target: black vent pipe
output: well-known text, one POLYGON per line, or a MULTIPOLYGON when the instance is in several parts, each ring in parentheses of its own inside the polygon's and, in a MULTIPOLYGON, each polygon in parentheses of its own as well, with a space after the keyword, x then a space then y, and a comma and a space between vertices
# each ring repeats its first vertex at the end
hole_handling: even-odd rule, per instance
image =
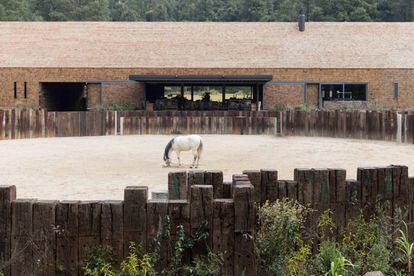
POLYGON ((306 17, 303 10, 300 13, 298 20, 298 23, 299 31, 304 32, 305 30, 305 23, 306 17))

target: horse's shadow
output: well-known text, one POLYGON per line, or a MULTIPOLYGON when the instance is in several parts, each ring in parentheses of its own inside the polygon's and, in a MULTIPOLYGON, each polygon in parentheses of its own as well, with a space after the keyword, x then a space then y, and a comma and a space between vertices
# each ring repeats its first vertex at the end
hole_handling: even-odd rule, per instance
POLYGON ((192 166, 194 165, 189 165, 185 164, 180 166, 177 164, 172 164, 169 166, 168 166, 164 164, 163 166, 162 164, 162 168, 180 169, 196 169, 200 167, 202 165, 200 164, 199 163, 198 167, 192 166))

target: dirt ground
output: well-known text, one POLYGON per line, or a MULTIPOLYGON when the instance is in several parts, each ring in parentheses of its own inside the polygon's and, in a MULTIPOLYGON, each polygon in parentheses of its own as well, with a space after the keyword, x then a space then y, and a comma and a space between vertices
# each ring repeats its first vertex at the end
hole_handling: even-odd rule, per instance
MULTIPOLYGON (((167 189, 167 175, 169 171, 188 169, 193 155, 189 152, 182 154, 184 168, 164 168, 162 159, 164 147, 171 137, 167 136, 109 136, 106 137, 58 138, 0 141, 0 185, 16 185, 18 198, 61 199, 122 199, 124 187, 130 185, 147 185, 151 189, 167 189)), ((414 146, 389 142, 379 142, 355 140, 322 138, 255 136, 231 136, 203 135, 204 149, 200 169, 218 169, 224 172, 225 180, 230 180, 233 173, 240 173, 245 169, 273 168, 279 170, 279 179, 293 179, 293 168, 320 168, 331 167, 348 169, 347 179, 355 179, 357 166, 383 166, 393 164, 408 165, 411 176, 414 169, 414 146)))

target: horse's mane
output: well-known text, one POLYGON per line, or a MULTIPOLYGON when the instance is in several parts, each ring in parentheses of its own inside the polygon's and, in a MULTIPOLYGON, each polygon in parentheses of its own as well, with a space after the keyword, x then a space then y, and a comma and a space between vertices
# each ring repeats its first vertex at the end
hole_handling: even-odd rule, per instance
POLYGON ((174 138, 172 139, 171 139, 167 145, 166 144, 164 155, 164 160, 165 162, 168 158, 169 160, 169 151, 170 151, 172 147, 174 142, 174 138))

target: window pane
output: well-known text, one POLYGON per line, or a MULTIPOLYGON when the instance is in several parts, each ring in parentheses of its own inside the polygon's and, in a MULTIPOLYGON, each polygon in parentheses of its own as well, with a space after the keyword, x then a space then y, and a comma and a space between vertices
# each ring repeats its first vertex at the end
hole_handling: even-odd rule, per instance
POLYGON ((252 88, 250 87, 226 87, 226 94, 225 98, 228 99, 252 99, 252 88))
POLYGON ((165 86, 164 89, 164 97, 168 99, 171 99, 180 97, 181 93, 181 87, 179 86, 165 86))
POLYGON ((366 100, 366 85, 364 84, 347 84, 345 85, 346 99, 349 100, 362 101, 366 100))
POLYGON ((343 98, 343 85, 341 84, 322 84, 321 87, 321 91, 323 100, 342 100, 343 98))
POLYGON ((195 86, 194 89, 194 101, 200 100, 205 101, 223 102, 222 101, 222 87, 220 86, 195 86))

